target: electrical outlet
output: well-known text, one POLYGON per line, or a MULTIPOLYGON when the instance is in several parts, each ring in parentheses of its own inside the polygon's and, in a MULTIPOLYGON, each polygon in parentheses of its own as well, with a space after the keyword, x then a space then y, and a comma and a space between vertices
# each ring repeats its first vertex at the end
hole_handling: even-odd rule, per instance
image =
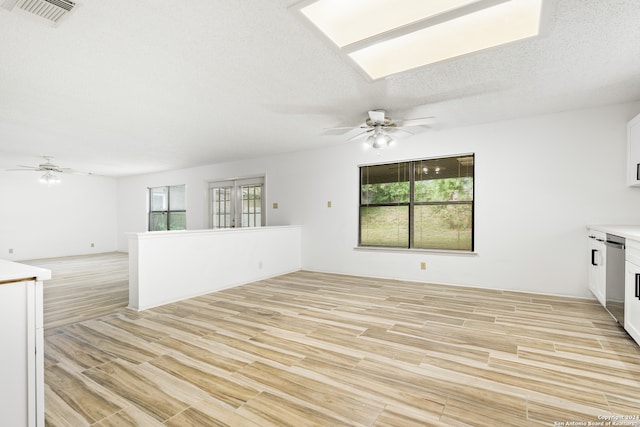
POLYGON ((426 262, 421 262, 420 265, 420 269, 422 270, 426 270, 426 262))
POLYGON ((8 251, 9 254, 13 254, 14 253, 14 249, 13 248, 9 248, 8 251))
POLYGON ((332 202, 330 201, 327 202, 327 207, 330 208, 332 207, 332 202))

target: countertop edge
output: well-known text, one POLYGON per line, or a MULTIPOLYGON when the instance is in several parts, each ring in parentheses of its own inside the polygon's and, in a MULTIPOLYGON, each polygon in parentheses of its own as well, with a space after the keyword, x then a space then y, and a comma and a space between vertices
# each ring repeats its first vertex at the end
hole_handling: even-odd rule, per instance
POLYGON ((41 268, 15 262, 6 260, 0 259, 0 282, 5 284, 11 282, 28 280, 33 279, 41 281, 42 280, 47 280, 51 279, 51 271, 46 269, 41 268))
POLYGON ((626 239, 635 240, 640 242, 640 225, 601 225, 598 224, 594 225, 587 225, 587 230, 593 230, 605 233, 612 234, 622 237, 626 239))

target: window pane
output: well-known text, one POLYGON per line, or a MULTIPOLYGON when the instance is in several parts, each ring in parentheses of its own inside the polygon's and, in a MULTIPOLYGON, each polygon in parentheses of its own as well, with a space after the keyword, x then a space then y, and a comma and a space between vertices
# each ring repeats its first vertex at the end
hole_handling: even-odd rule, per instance
POLYGON ((262 185, 241 186, 242 192, 242 227, 250 227, 261 226, 261 209, 262 203, 261 199, 262 185))
POLYGON ((213 215, 213 228, 227 228, 231 227, 231 187, 217 187, 212 189, 213 193, 212 209, 213 215))
POLYGON ((466 177, 454 178, 434 179, 419 181, 415 181, 414 194, 414 202, 435 202, 458 201, 469 201, 473 200, 473 178, 466 177))
POLYGON ((474 171, 474 155, 461 156, 421 160, 415 162, 415 173, 414 177, 416 181, 431 179, 456 178, 461 177, 473 177, 474 171))
POLYGON ((157 188, 150 188, 150 205, 152 211, 164 211, 168 210, 168 187, 159 187, 157 188))
POLYGON ((367 184, 362 185, 362 196, 361 200, 363 205, 374 204, 384 204, 405 203, 409 203, 409 182, 402 182, 398 183, 367 184))
POLYGON ((158 231, 167 230, 167 216, 166 212, 152 212, 150 215, 150 231, 158 231))
POLYGON ((474 156, 462 156, 445 158, 424 160, 415 162, 414 175, 415 182, 414 199, 417 202, 458 201, 473 201, 473 188, 474 156))
POLYGON ((374 246, 409 247, 409 223, 408 218, 409 206, 362 206, 360 209, 360 221, 361 227, 360 244, 364 245, 374 246))
POLYGON ((169 230, 186 230, 186 212, 169 212, 169 230))
POLYGON ((366 166, 361 168, 361 205, 373 204, 409 203, 409 163, 395 163, 393 164, 366 166))
POLYGON ((170 205, 169 210, 186 210, 185 195, 186 185, 180 185, 178 186, 173 186, 169 187, 170 197, 170 205))
POLYGON ((472 250, 472 204, 459 204, 419 205, 414 207, 414 248, 437 249, 472 250))

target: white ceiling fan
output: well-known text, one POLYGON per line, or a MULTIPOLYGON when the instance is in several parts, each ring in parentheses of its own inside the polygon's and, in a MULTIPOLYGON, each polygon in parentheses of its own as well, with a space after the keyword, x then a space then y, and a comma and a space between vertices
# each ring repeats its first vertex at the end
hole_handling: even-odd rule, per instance
POLYGON ((59 167, 50 161, 54 158, 51 156, 42 156, 45 160, 45 162, 36 166, 17 165, 18 169, 7 169, 7 171, 26 171, 45 172, 40 179, 41 182, 48 184, 54 184, 60 182, 60 178, 56 175, 59 174, 66 173, 80 175, 92 175, 91 173, 83 172, 68 168, 59 167))
MULTIPOLYGON (((365 130, 347 139, 350 141, 367 136, 365 144, 375 149, 384 149, 395 141, 389 134, 391 132, 399 131, 411 134, 415 134, 406 128, 417 127, 430 127, 436 123, 435 117, 426 117, 402 120, 395 120, 387 116, 385 110, 381 109, 368 111, 368 116, 364 123, 359 128, 365 130)), ((346 128, 333 128, 336 129, 354 129, 351 127, 346 128)))

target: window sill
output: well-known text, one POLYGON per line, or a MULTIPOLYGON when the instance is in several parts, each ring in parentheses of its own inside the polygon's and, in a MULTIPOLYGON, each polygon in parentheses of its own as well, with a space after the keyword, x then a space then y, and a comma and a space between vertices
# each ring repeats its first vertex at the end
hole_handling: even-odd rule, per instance
POLYGON ((353 250, 360 251, 380 252, 399 253, 418 253, 422 254, 445 255, 461 256, 468 257, 476 256, 479 254, 475 252, 456 250, 436 249, 397 248, 387 247, 364 246, 356 246, 353 250))

